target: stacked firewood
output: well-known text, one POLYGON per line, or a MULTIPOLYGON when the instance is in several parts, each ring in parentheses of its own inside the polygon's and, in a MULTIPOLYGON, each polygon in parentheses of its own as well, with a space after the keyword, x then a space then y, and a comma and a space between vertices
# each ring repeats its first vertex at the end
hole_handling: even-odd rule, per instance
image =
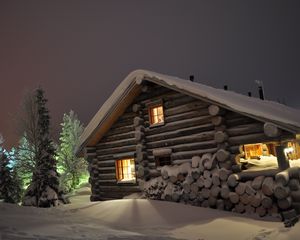
POLYGON ((262 217, 268 215, 279 217, 279 212, 288 214, 286 218, 296 215, 293 208, 298 207, 300 210, 300 186, 299 182, 300 176, 300 172, 299 168, 293 168, 280 172, 277 170, 267 170, 260 172, 246 172, 234 173, 230 170, 224 168, 220 168, 216 159, 216 154, 205 154, 201 157, 197 156, 193 157, 191 163, 188 162, 177 166, 164 166, 161 170, 161 177, 153 179, 148 182, 144 185, 144 191, 147 198, 154 199, 159 199, 177 202, 182 202, 197 206, 208 207, 237 212, 239 213, 256 214, 262 217))

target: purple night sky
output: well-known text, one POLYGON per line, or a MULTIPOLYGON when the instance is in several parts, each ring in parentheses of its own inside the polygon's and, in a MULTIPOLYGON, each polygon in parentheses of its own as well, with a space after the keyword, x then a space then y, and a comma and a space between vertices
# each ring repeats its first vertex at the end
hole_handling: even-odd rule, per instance
POLYGON ((129 0, 125 1, 108 0, 104 1, 83 1, 71 0, 43 1, 1 0, 0 5, 0 131, 6 139, 6 146, 10 147, 18 142, 14 119, 25 91, 40 86, 44 88, 49 101, 48 105, 52 119, 51 123, 54 137, 57 138, 63 113, 73 109, 85 125, 121 81, 133 70, 141 68, 185 78, 194 73, 197 82, 221 88, 226 84, 230 90, 245 94, 250 91, 257 97, 257 86, 253 80, 263 80, 267 99, 284 101, 289 106, 300 108, 300 26, 300 1, 283 0, 223 1, 178 1, 174 0, 154 1, 129 0))

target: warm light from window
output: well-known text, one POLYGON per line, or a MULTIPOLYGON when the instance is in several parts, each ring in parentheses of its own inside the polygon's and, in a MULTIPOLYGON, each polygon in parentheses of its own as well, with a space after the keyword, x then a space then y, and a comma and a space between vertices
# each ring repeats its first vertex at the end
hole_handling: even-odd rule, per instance
POLYGON ((118 181, 134 181, 136 180, 135 173, 135 166, 134 159, 124 159, 120 160, 117 160, 116 163, 116 177, 118 181))
POLYGON ((284 149, 285 154, 286 154, 294 152, 294 148, 292 147, 288 147, 284 149))
POLYGON ((163 109, 162 105, 158 105, 160 106, 156 106, 150 107, 149 111, 150 117, 150 123, 151 125, 156 124, 162 123, 164 122, 164 118, 163 109))

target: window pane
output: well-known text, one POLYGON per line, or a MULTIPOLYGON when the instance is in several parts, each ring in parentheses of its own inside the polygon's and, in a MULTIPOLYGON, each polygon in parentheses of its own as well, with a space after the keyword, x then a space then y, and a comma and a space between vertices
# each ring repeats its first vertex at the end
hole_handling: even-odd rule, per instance
POLYGON ((153 124, 160 123, 164 122, 163 109, 163 108, 160 104, 160 106, 150 108, 149 115, 150 113, 150 124, 153 124))
POLYGON ((118 181, 135 180, 135 166, 134 159, 125 159, 121 160, 117 160, 116 163, 116 176, 118 181))
POLYGON ((159 115, 162 115, 163 114, 163 110, 162 106, 161 106, 157 108, 157 111, 159 115))

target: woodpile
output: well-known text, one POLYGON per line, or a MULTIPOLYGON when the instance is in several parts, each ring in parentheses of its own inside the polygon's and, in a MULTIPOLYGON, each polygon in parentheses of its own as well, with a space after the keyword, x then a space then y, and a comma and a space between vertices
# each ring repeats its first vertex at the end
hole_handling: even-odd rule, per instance
POLYGON ((221 168, 216 164, 214 168, 210 168, 210 164, 215 158, 215 154, 205 154, 201 157, 195 155, 190 163, 185 163, 185 173, 180 172, 180 166, 168 166, 168 170, 162 172, 163 177, 156 181, 152 179, 155 184, 148 183, 147 187, 144 190, 146 197, 153 199, 159 199, 186 203, 197 206, 216 208, 217 209, 249 214, 256 214, 262 217, 268 215, 278 217, 280 212, 289 211, 294 203, 300 205, 300 192, 299 177, 300 169, 294 169, 288 170, 290 178, 288 182, 282 180, 282 175, 286 176, 284 172, 267 171, 265 176, 256 176, 257 172, 253 173, 251 179, 251 174, 236 174, 227 169, 221 168), (290 189, 290 182, 293 187, 290 189))

